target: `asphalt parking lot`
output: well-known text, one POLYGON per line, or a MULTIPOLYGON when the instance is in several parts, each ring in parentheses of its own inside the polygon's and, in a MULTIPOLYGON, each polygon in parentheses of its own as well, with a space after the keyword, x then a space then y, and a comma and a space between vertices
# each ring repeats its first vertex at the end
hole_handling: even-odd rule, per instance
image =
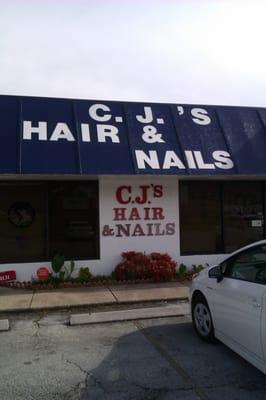
POLYGON ((192 400, 197 399, 208 400, 266 400, 266 380, 264 375, 226 347, 220 343, 213 345, 203 343, 195 336, 190 319, 186 317, 153 319, 137 321, 78 326, 70 327, 66 323, 69 316, 64 312, 48 314, 31 314, 20 316, 13 316, 11 320, 11 331, 0 333, 1 349, 0 386, 1 400, 44 400, 55 399, 74 400, 127 399, 170 400, 175 399, 192 400))

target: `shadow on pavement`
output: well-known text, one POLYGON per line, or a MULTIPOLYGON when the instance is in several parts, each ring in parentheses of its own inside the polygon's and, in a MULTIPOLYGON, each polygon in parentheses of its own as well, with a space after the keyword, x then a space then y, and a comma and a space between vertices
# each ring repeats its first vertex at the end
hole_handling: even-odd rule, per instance
POLYGON ((230 400, 250 400, 254 398, 258 400, 266 399, 266 382, 265 375, 220 343, 214 344, 208 344, 199 340, 193 331, 192 324, 187 322, 179 323, 174 322, 165 325, 163 320, 140 321, 142 328, 131 334, 120 337, 106 359, 94 370, 87 374, 85 387, 82 391, 80 399, 84 400, 117 399, 137 400, 142 399, 158 399, 168 400, 175 399, 192 400, 197 399, 230 400))

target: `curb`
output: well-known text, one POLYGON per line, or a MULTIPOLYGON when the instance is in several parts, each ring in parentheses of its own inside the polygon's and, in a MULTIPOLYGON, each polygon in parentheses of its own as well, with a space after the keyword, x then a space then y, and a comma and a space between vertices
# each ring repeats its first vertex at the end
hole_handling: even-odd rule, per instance
POLYGON ((9 320, 7 319, 4 319, 0 320, 0 331, 8 331, 10 326, 9 324, 9 320))
POLYGON ((140 300, 122 301, 102 302, 74 304, 70 304, 41 307, 33 307, 20 308, 4 309, 0 310, 0 314, 7 314, 31 312, 48 311, 56 310, 71 309, 87 307, 94 307, 122 305, 127 305, 146 304, 151 303, 151 304, 163 302, 188 302, 188 297, 183 297, 181 298, 174 298, 176 299, 171 298, 169 299, 165 298, 161 298, 140 300))
POLYGON ((70 317, 70 326, 89 324, 124 321, 137 320, 143 319, 173 317, 184 316, 189 314, 189 306, 186 302, 181 305, 175 305, 140 309, 128 310, 113 311, 93 313, 77 314, 72 314, 70 317))

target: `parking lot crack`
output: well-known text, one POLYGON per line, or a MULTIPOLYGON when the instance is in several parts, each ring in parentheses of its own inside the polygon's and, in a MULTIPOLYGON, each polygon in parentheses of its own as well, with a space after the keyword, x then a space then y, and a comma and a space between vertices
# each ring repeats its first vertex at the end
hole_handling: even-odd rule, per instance
POLYGON ((47 313, 48 312, 42 312, 37 319, 33 320, 33 323, 36 329, 36 330, 33 335, 36 336, 38 336, 40 328, 41 328, 40 322, 44 317, 47 313))
MULTIPOLYGON (((74 366, 80 370, 85 376, 84 387, 85 388, 89 386, 89 380, 91 380, 92 386, 97 387, 103 392, 106 393, 106 392, 105 388, 101 381, 96 378, 94 374, 90 371, 87 371, 84 369, 79 365, 73 361, 71 361, 67 359, 64 360, 69 364, 74 366)), ((81 391, 80 385, 81 387, 82 382, 80 382, 75 386, 74 390, 80 389, 81 391)))
POLYGON ((176 387, 171 389, 166 387, 158 387, 160 388, 146 386, 131 380, 128 380, 124 379, 124 382, 130 386, 134 386, 134 387, 139 389, 145 393, 145 394, 144 398, 147 399, 151 400, 155 400, 161 396, 164 395, 164 396, 168 393, 186 392, 193 390, 192 386, 187 387, 187 386, 180 387, 176 387))
POLYGON ((119 303, 119 300, 112 290, 109 286, 105 286, 110 292, 111 294, 114 298, 117 303, 119 303))

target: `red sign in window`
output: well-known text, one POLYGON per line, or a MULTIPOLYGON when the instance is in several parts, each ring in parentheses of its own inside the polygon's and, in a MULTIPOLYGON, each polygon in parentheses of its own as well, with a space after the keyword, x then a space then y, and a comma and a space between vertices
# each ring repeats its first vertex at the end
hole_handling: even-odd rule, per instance
POLYGON ((0 272, 0 283, 2 282, 6 282, 16 280, 16 271, 10 270, 11 271, 6 271, 0 272))

